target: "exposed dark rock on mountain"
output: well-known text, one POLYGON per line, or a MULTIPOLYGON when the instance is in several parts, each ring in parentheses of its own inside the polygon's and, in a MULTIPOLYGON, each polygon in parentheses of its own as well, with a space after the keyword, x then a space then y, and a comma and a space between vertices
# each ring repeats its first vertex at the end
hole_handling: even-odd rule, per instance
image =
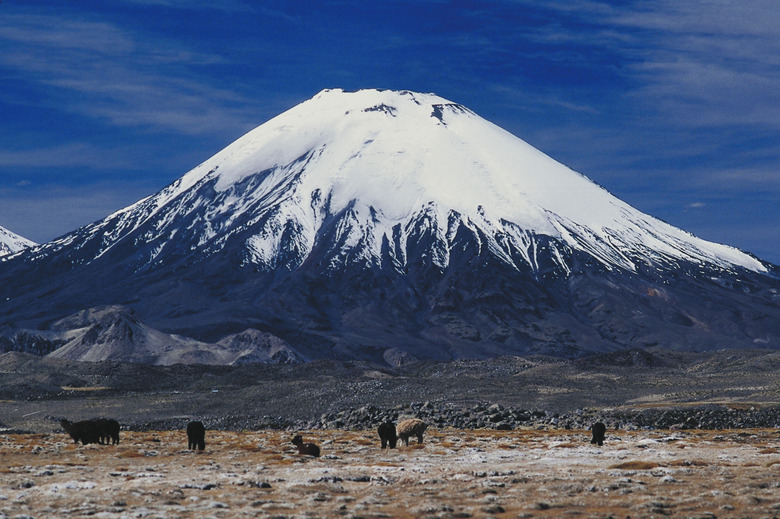
MULTIPOLYGON (((150 362, 293 362, 322 358, 361 359, 399 365, 421 359, 483 358, 536 352, 568 357, 654 346, 683 350, 780 347, 780 270, 731 247, 706 242, 642 213, 465 108, 431 94, 379 91, 326 91, 252 131, 157 194, 61 238, 0 261, 0 323, 6 330, 41 329, 41 337, 58 329, 57 319, 85 311, 84 331, 53 354, 92 360, 111 358, 150 362), (133 312, 102 318, 89 309, 119 304, 133 312), (253 351, 234 356, 246 339, 255 344, 253 351), (179 353, 166 356, 165 346, 172 344, 179 353)), ((4 349, 23 349, 14 343, 4 349)))

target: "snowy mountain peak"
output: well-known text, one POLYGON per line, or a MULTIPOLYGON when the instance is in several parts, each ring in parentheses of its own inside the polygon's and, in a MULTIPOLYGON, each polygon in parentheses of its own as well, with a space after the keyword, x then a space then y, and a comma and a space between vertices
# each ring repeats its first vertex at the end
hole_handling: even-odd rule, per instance
MULTIPOLYGON (((736 249, 705 241, 638 211, 586 178, 464 107, 433 94, 383 90, 344 91, 339 89, 324 91, 244 135, 155 196, 113 215, 126 221, 117 227, 126 232, 156 216, 155 229, 147 237, 170 237, 180 231, 184 212, 192 228, 202 230, 192 246, 197 249, 221 250, 234 234, 243 236, 247 262, 269 270, 278 267, 282 255, 291 268, 302 263, 321 239, 324 224, 341 214, 340 228, 335 236, 341 241, 333 259, 337 264, 346 258, 382 264, 382 244, 388 244, 394 266, 403 269, 409 231, 422 219, 430 222, 440 253, 437 261, 446 268, 450 239, 463 227, 481 236, 482 245, 508 263, 523 262, 523 267, 536 265, 535 236, 553 237, 558 245, 549 251, 565 270, 563 258, 569 249, 586 252, 607 267, 633 271, 641 264, 674 266, 680 260, 727 268, 738 266, 759 272, 767 270, 760 261, 736 249)), ((147 258, 153 263, 159 250, 147 258)))
POLYGON ((373 90, 327 90, 257 127, 156 194, 49 243, 3 259, 0 275, 0 321, 45 327, 54 318, 101 305, 128 304, 156 333, 120 315, 84 328, 85 339, 62 353, 75 356, 161 355, 173 335, 187 335, 197 342, 179 341, 176 350, 193 362, 290 361, 328 357, 365 359, 397 363, 408 359, 478 357, 535 352, 566 355, 657 345, 686 349, 779 346, 778 269, 734 248, 705 241, 632 208, 597 185, 461 105, 432 94, 373 90), (109 344, 122 345, 123 351, 106 349, 109 344), (224 353, 201 355, 216 348, 224 353))
POLYGON ((36 243, 20 236, 0 226, 0 257, 12 254, 36 245, 36 243))

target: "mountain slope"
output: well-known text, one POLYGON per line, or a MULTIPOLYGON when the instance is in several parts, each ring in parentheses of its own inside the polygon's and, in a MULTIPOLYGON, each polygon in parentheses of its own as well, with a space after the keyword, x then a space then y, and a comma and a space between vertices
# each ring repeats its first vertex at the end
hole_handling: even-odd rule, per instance
POLYGON ((369 90, 352 93, 324 91, 253 130, 158 193, 60 239, 32 249, 2 265, 0 319, 35 324, 100 304, 126 304, 155 327, 212 341, 253 327, 286 339, 308 358, 337 356, 378 359, 391 347, 419 358, 480 357, 536 350, 568 355, 658 344, 687 349, 778 344, 778 269, 736 249, 707 242, 635 210, 600 187, 460 105, 431 94, 369 90))
POLYGON ((37 244, 12 232, 0 226, 0 257, 12 254, 33 246, 37 244))

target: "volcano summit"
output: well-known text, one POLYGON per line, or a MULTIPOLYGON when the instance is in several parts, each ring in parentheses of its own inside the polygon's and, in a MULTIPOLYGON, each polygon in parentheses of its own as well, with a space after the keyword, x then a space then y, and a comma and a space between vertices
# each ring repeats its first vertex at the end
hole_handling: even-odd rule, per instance
POLYGON ((98 305, 125 305, 150 326, 209 342, 252 328, 282 338, 303 358, 362 358, 396 364, 416 359, 442 359, 536 352, 567 356, 655 345, 673 349, 780 347, 780 278, 776 267, 729 246, 710 243, 636 210, 587 179, 458 104, 432 94, 370 90, 351 92, 326 90, 251 131, 155 195, 53 241, 7 257, 0 264, 0 318, 9 328, 45 328, 54 320, 98 305))

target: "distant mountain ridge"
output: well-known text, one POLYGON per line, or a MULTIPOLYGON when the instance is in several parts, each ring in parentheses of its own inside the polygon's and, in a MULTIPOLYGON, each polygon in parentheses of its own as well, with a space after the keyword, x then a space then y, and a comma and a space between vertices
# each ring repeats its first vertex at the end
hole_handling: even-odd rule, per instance
POLYGON ((372 90, 353 92, 329 89, 256 128, 158 193, 89 225, 0 264, 0 322, 44 328, 54 319, 99 305, 127 305, 154 328, 212 343, 249 328, 265 331, 289 343, 302 358, 439 359, 542 352, 568 356, 662 344, 675 349, 780 346, 778 268, 734 248, 708 242, 642 213, 463 106, 431 94, 372 90))
POLYGON ((26 330, 21 332, 21 341, 17 336, 20 332, 0 334, 0 347, 26 352, 32 352, 50 357, 92 362, 98 362, 106 360, 160 365, 183 364, 202 364, 235 365, 253 362, 292 364, 305 361, 287 343, 272 335, 254 330, 247 330, 240 334, 230 335, 213 345, 182 336, 166 334, 150 327, 139 321, 132 311, 119 305, 94 308, 79 312, 53 323, 46 331, 26 330), (30 345, 35 349, 19 347, 20 343, 30 345))
POLYGON ((6 256, 36 245, 36 243, 12 232, 4 227, 0 226, 0 257, 6 256))

